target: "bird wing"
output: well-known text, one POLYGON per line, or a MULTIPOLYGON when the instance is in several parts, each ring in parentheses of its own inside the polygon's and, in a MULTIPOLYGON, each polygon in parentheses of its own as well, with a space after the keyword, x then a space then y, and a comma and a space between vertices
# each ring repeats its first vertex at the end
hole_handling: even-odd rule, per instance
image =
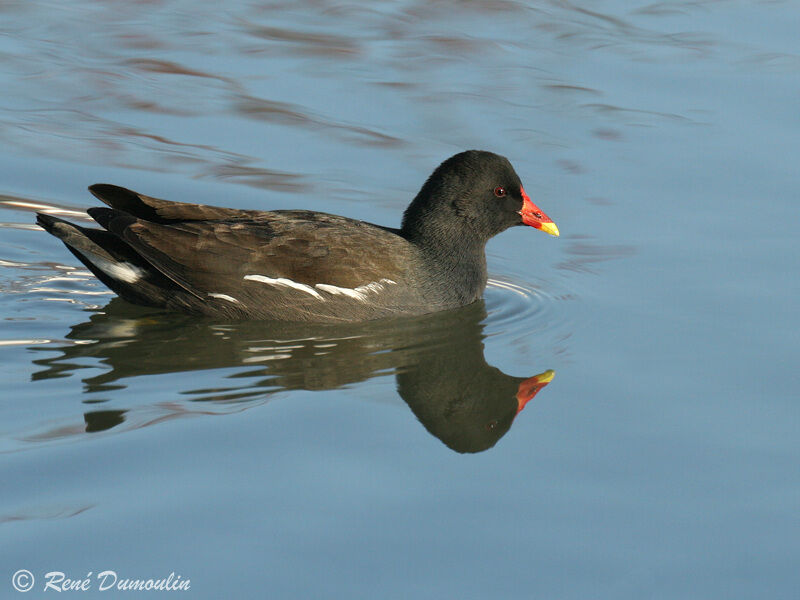
POLYGON ((197 204, 171 201, 147 196, 126 188, 110 184, 94 184, 88 188, 93 195, 112 208, 149 222, 166 224, 176 222, 247 218, 260 212, 197 204))
POLYGON ((129 244, 156 269, 199 298, 220 293, 237 298, 242 295, 252 302, 262 302, 281 292, 285 296, 291 287, 299 293, 291 294, 293 304, 321 298, 319 284, 350 290, 386 279, 399 283, 406 269, 402 259, 407 242, 389 230, 367 223, 327 214, 305 211, 237 211, 225 208, 225 218, 219 220, 175 219, 178 214, 188 215, 211 208, 200 205, 177 207, 165 205, 156 215, 162 222, 149 221, 116 209, 95 208, 88 211, 95 220, 129 244), (367 252, 364 248, 381 248, 380 252, 367 252))

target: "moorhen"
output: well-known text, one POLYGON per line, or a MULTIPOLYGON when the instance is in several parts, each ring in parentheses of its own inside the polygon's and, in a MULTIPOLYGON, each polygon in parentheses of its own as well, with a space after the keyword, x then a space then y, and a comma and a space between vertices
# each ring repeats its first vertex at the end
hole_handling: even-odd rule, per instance
POLYGON ((485 247, 488 239, 514 225, 528 225, 556 236, 559 229, 529 198, 509 160, 492 152, 469 150, 447 159, 433 172, 404 213, 400 230, 329 214, 303 210, 256 211, 165 201, 109 184, 93 184, 88 190, 111 208, 90 208, 87 212, 105 230, 82 227, 51 215, 37 214, 37 223, 56 237, 110 289, 130 302, 228 319, 267 319, 287 321, 361 321, 396 315, 418 315, 468 305, 481 297, 487 282, 485 247))

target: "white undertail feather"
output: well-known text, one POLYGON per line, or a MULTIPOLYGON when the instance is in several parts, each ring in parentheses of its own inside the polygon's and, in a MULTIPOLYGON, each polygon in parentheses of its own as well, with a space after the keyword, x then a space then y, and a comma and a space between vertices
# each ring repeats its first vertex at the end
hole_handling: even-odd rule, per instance
POLYGON ((93 265, 110 277, 128 283, 134 283, 146 275, 146 271, 132 264, 125 262, 114 262, 102 257, 76 249, 83 256, 93 265))

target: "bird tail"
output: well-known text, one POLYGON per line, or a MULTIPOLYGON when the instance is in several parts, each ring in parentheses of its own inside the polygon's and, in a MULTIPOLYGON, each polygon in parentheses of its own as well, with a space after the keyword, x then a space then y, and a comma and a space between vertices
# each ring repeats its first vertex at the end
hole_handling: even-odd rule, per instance
POLYGON ((156 270, 137 252, 113 233, 98 229, 83 227, 52 215, 37 213, 37 224, 51 234, 60 239, 73 254, 103 283, 113 291, 127 300, 140 304, 163 306, 162 299, 166 301, 165 288, 175 288, 174 284, 156 270))

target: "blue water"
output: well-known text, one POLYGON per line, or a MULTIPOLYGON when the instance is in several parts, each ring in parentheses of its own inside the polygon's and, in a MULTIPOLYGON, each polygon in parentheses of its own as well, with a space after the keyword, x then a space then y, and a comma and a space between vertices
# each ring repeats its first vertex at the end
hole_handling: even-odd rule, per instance
POLYGON ((795 2, 541 2, 206 3, 168 0, 144 3, 5 3, 0 9, 0 527, 0 597, 17 597, 11 578, 22 568, 34 577, 32 598, 44 595, 49 571, 91 583, 79 597, 111 597, 99 589, 98 573, 113 569, 120 579, 182 578, 196 598, 795 598, 800 587, 799 281, 797 162, 800 155, 800 10, 795 2), (63 247, 33 224, 36 209, 86 222, 89 183, 110 182, 169 199, 248 208, 309 208, 396 226, 407 203, 438 162, 467 147, 491 150, 509 157, 534 200, 560 226, 560 239, 518 227, 489 242, 490 284, 483 302, 454 313, 343 328, 209 322, 129 306, 109 293, 63 247), (521 381, 554 370, 555 376, 517 416, 514 392, 521 381))

